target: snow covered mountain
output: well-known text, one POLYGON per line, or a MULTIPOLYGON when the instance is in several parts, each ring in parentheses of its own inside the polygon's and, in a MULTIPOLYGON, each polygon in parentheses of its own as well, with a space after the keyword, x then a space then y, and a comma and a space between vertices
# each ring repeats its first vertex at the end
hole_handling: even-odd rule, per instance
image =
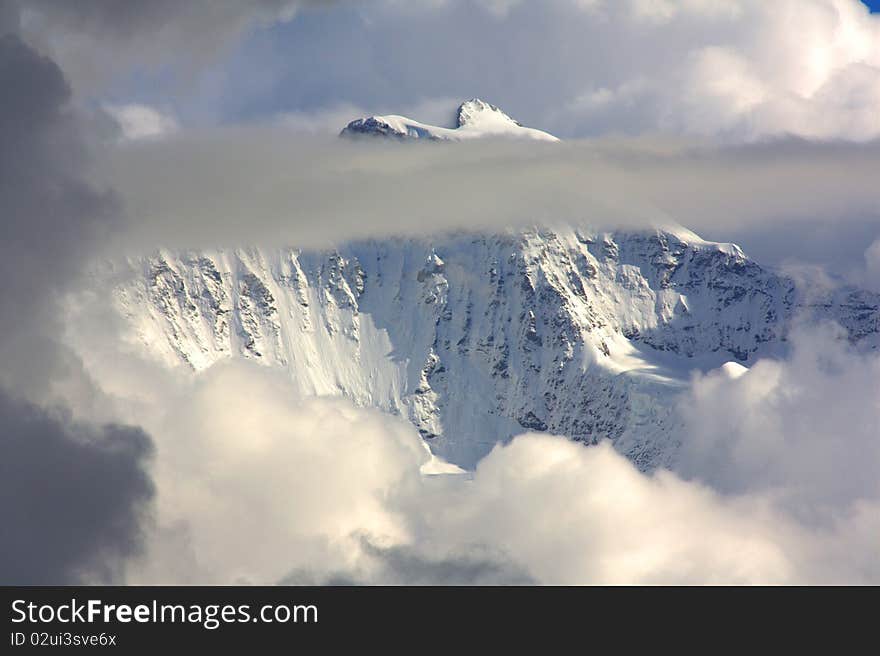
POLYGON ((694 368, 707 369, 734 359, 748 365, 758 355, 779 348, 797 315, 834 319, 848 329, 853 339, 876 345, 880 324, 880 296, 855 290, 805 295, 791 279, 758 266, 733 245, 705 242, 686 230, 598 233, 576 228, 535 229, 497 234, 455 234, 433 238, 356 242, 328 251, 281 249, 174 253, 168 251, 114 265, 102 274, 117 281, 112 300, 131 328, 128 338, 168 364, 184 363, 197 372, 224 358, 240 357, 287 370, 302 395, 338 395, 409 418, 437 454, 468 468, 489 451, 496 440, 529 430, 550 431, 588 442, 607 437, 644 469, 669 463, 676 453, 676 421, 671 402, 694 368))
MULTIPOLYGON (((112 305, 124 316, 128 341, 169 366, 183 364, 196 373, 225 358, 244 358, 287 371, 300 395, 343 395, 364 406, 373 406, 410 419, 436 454, 471 468, 497 441, 528 430, 556 432, 589 443, 607 437, 640 467, 647 470, 674 462, 679 424, 674 397, 685 387, 691 370, 722 366, 731 361, 749 365, 756 357, 782 349, 796 318, 835 320, 849 331, 852 340, 875 349, 880 344, 880 295, 848 288, 833 291, 801 290, 793 278, 756 264, 735 245, 706 241, 679 226, 642 231, 599 232, 585 227, 537 227, 496 233, 464 232, 414 239, 369 240, 343 244, 329 251, 243 248, 227 251, 173 252, 163 249, 143 258, 107 263, 95 275, 95 289, 108 289, 112 305)), ((476 100, 459 107, 459 128, 445 131, 397 117, 376 117, 353 122, 342 133, 384 134, 404 138, 447 138, 521 129, 498 109, 476 100)), ((725 370, 735 373, 742 369, 732 363, 725 370)))
POLYGON ((540 130, 525 127, 511 118, 497 107, 478 99, 472 99, 465 102, 458 108, 455 128, 446 128, 425 124, 399 115, 373 116, 358 119, 351 122, 342 130, 341 136, 350 137, 372 136, 403 139, 421 139, 451 141, 459 141, 477 138, 495 137, 529 139, 554 142, 560 140, 554 136, 540 130))

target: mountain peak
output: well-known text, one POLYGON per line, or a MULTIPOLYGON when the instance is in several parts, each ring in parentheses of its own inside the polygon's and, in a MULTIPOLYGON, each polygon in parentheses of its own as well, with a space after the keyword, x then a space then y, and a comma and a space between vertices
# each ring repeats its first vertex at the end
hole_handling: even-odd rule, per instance
POLYGON ((470 139, 488 137, 521 138, 546 141, 560 141, 555 136, 537 129, 524 127, 497 107, 475 97, 459 105, 457 116, 457 124, 455 128, 447 128, 426 124, 400 115, 371 116, 360 118, 350 122, 341 132, 341 136, 367 136, 400 139, 424 139, 446 141, 460 141, 470 139))
POLYGON ((473 98, 461 104, 458 109, 457 114, 457 127, 460 128, 465 126, 483 122, 488 118, 495 121, 504 121, 517 126, 522 126, 518 122, 513 119, 496 106, 477 98, 473 98))

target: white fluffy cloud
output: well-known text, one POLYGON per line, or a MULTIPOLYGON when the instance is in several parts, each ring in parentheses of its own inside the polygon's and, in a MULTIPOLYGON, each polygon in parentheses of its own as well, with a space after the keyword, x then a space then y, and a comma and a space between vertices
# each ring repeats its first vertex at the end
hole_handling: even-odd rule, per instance
POLYGON ((679 471, 727 493, 759 492, 771 493, 797 513, 832 516, 862 499, 880 500, 880 392, 876 382, 880 377, 880 358, 875 354, 862 355, 853 351, 840 328, 825 326, 799 329, 791 336, 791 354, 783 360, 760 360, 746 372, 734 378, 719 371, 695 378, 683 409, 688 426, 687 438, 683 443, 679 471))
MULTIPOLYGON (((158 490, 156 524, 145 556, 129 564, 130 582, 451 583, 792 583, 877 582, 880 572, 875 550, 880 511, 876 481, 876 436, 850 422, 846 436, 833 432, 834 422, 821 416, 836 404, 816 402, 834 384, 859 398, 838 412, 858 411, 862 420, 878 408, 867 402, 873 391, 857 384, 876 370, 877 361, 841 351, 832 354, 831 369, 802 363, 803 352, 790 360, 761 364, 736 380, 696 379, 689 401, 694 407, 687 439, 693 441, 682 469, 691 481, 667 470, 646 476, 606 443, 591 448, 548 435, 526 434, 492 451, 471 474, 427 476, 422 471, 429 457, 416 431, 403 420, 353 406, 343 399, 297 399, 285 374, 249 363, 222 364, 187 382, 178 377, 158 391, 151 381, 152 402, 127 403, 132 391, 110 386, 121 409, 143 420, 157 441, 154 475, 158 490), (743 412, 759 419, 735 421, 735 413, 721 414, 727 433, 702 421, 725 399, 736 397, 743 412), (723 465, 704 455, 710 446, 726 455, 723 465), (853 358, 845 371, 834 367, 838 357, 853 358), (812 403, 818 407, 804 418, 797 418, 812 403), (765 377, 762 366, 782 373, 765 377), (731 485, 725 476, 728 468, 736 478, 731 485), (802 428, 816 420, 808 435, 802 428), (845 440, 850 453, 839 453, 845 440)), ((834 339, 813 336, 799 348, 832 344, 834 339)))
POLYGON ((292 575, 302 580, 344 579, 376 583, 378 578, 424 580, 420 571, 445 562, 445 574, 480 562, 493 564, 492 572, 551 583, 607 581, 784 581, 793 574, 767 518, 748 502, 725 502, 708 489, 676 479, 671 473, 648 479, 607 445, 588 449, 557 437, 526 435, 487 456, 472 476, 422 477, 419 472, 428 457, 416 432, 406 423, 335 399, 295 400, 283 374, 250 364, 218 366, 170 405, 165 418, 151 429, 157 438, 158 529, 146 560, 133 570, 133 581, 274 582, 292 575), (416 572, 397 571, 393 562, 406 552, 416 572))
POLYGON ((80 3, 41 1, 26 4, 23 25, 31 40, 57 55, 77 91, 98 99, 108 86, 125 90, 130 72, 151 72, 149 93, 189 109, 178 115, 197 116, 208 106, 212 117, 227 111, 259 118, 284 113, 307 116, 347 106, 394 114, 432 99, 483 96, 526 123, 568 137, 615 133, 638 134, 659 132, 717 136, 737 142, 791 134, 807 138, 867 140, 880 134, 880 21, 858 0, 449 0, 337 2, 318 0, 263 0, 254 3, 158 2, 135 8, 97 0, 80 3), (286 23, 283 39, 259 30, 286 23), (235 58, 236 45, 244 47, 251 59, 235 58), (326 4, 320 13, 298 10, 326 4))
POLYGON ((590 85, 558 114, 576 123, 597 120, 611 129, 668 131, 746 139, 788 134, 809 138, 870 139, 880 134, 880 118, 874 109, 880 101, 880 22, 857 0, 781 0, 769 3, 758 0, 707 0, 675 2, 664 0, 636 0, 620 3, 606 3, 592 15, 606 17, 610 31, 622 31, 628 44, 636 33, 641 36, 635 55, 641 64, 635 72, 612 75, 606 84, 590 85), (644 54, 658 55, 653 66, 644 54))
MULTIPOLYGON (((605 74, 601 83, 583 79, 584 89, 551 114, 551 126, 555 121, 563 129, 595 131, 597 127, 628 132, 656 131, 718 136, 739 141, 789 134, 807 138, 864 140, 880 136, 880 115, 874 110, 880 103, 880 23, 859 0, 695 0, 631 0, 627 2, 596 2, 589 5, 584 20, 600 24, 617 38, 607 40, 609 50, 620 43, 639 64, 630 71, 624 65, 605 74)), ((608 53, 592 49, 592 41, 585 46, 584 56, 602 62, 608 53)))
MULTIPOLYGON (((283 42, 263 46, 256 37, 250 43, 260 81, 250 81, 243 63, 213 89, 245 116, 258 117, 283 111, 312 112, 348 105, 394 114, 429 99, 483 96, 525 123, 567 137, 612 133, 641 134, 658 132, 716 136, 737 142, 792 134, 806 138, 867 140, 880 135, 880 119, 874 109, 880 100, 880 21, 858 0, 435 0, 415 2, 372 0, 355 5, 342 3, 319 15, 303 14, 287 26, 283 42)), ((174 92, 184 105, 187 95, 174 92)))
POLYGON ((606 442, 591 448, 552 436, 524 435, 495 450, 478 464, 472 483, 429 498, 428 507, 438 508, 423 520, 430 530, 431 541, 448 544, 457 541, 491 544, 520 564, 538 581, 551 584, 592 583, 742 583, 790 581, 797 576, 785 544, 793 527, 776 523, 779 519, 751 499, 724 499, 707 488, 684 482, 668 471, 646 477, 606 442))
POLYGON ((218 367, 178 398, 172 399, 166 416, 154 430, 160 435, 155 476, 159 489, 157 504, 164 531, 156 544, 172 550, 169 559, 154 563, 150 575, 159 579, 183 575, 210 582, 244 581, 270 583, 279 580, 291 569, 309 567, 326 571, 355 567, 361 533, 397 544, 408 537, 388 498, 412 485, 428 455, 407 424, 335 399, 294 400, 292 387, 284 374, 248 364, 229 364, 218 367), (172 563, 189 552, 193 566, 182 573, 172 563))

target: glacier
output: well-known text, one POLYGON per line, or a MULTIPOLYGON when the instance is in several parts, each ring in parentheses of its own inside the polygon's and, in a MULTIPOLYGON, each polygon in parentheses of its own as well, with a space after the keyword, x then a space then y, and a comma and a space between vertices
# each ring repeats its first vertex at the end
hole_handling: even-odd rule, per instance
MULTIPOLYGON (((195 375, 228 358, 242 358, 287 372, 299 396, 345 396, 357 404, 380 409, 410 420, 436 456, 470 469, 499 442, 526 431, 549 432, 590 444, 606 439, 644 471, 674 465, 682 431, 675 401, 688 385, 691 372, 718 368, 734 377, 758 358, 785 352, 787 337, 798 321, 836 321, 856 344, 869 349, 880 346, 880 295, 854 288, 814 289, 799 284, 792 276, 754 262, 735 244, 706 241, 685 228, 671 225, 641 230, 600 231, 585 225, 561 225, 350 242, 325 250, 289 247, 186 251, 160 249, 149 255, 106 262, 94 268, 92 285, 123 320, 125 342, 168 367, 184 366, 195 375)), ((490 104, 472 99, 459 107, 458 127, 439 132, 412 121, 371 117, 352 122, 343 132, 397 138, 452 139, 447 133, 538 138, 490 104)))

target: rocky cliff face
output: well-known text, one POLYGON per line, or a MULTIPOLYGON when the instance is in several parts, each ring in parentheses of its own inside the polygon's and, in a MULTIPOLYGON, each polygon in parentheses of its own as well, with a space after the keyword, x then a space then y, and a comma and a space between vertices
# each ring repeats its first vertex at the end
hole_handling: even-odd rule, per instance
POLYGON ((803 294, 791 278, 759 266, 734 245, 707 242, 682 229, 603 233, 571 227, 486 234, 460 234, 413 240, 361 241, 327 251, 245 249, 194 253, 162 251, 113 266, 112 300, 130 328, 128 338, 168 365, 182 363, 197 372, 224 358, 244 358, 287 371, 301 395, 336 394, 409 418, 437 454, 469 468, 497 442, 527 430, 550 431, 589 443, 606 437, 645 470, 668 463, 675 457, 677 424, 673 401, 694 368, 706 369, 734 359, 747 365, 759 355, 781 349, 796 317, 836 320, 866 347, 877 346, 880 329, 880 297, 857 289, 803 294))

